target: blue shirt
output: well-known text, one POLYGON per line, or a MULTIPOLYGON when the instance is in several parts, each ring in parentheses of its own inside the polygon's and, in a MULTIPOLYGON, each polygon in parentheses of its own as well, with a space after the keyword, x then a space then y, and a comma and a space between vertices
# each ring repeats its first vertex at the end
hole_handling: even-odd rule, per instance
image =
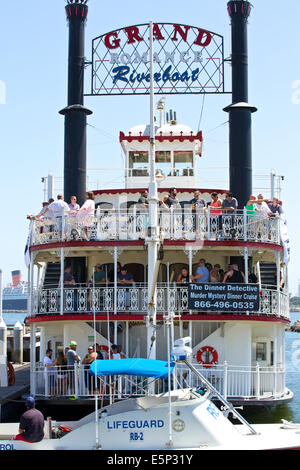
POLYGON ((204 283, 209 282, 210 275, 208 269, 204 266, 199 266, 196 271, 196 277, 199 273, 200 274, 203 276, 200 278, 196 279, 196 282, 199 283, 204 283))

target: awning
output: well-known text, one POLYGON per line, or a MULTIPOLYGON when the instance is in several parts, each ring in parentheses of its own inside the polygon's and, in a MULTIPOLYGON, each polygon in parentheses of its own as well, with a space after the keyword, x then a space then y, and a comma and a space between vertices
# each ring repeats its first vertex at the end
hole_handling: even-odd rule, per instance
MULTIPOLYGON (((168 378, 168 363, 169 362, 151 359, 135 358, 137 359, 122 359, 100 360, 94 361, 90 366, 89 374, 95 376, 95 367, 98 376, 125 375, 130 375, 146 377, 161 378, 168 378)), ((172 362, 170 364, 170 372, 172 372, 176 363, 172 362)))

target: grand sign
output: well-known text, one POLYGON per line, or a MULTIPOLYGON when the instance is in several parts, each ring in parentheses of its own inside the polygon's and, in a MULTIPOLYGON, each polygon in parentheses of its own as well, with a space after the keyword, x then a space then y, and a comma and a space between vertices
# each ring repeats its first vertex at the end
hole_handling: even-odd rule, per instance
MULTIPOLYGON (((154 71, 153 77, 155 94, 213 93, 224 93, 224 66, 223 37, 217 34, 198 27, 169 23, 153 23, 153 37, 154 45, 153 49, 154 71)), ((109 32, 98 37, 93 40, 92 60, 92 80, 91 95, 148 94, 150 86, 150 55, 149 24, 142 24, 127 27, 109 32)))
POLYGON ((190 310, 207 310, 224 312, 228 311, 232 312, 257 311, 259 310, 259 285, 253 284, 203 283, 190 283, 189 288, 188 301, 190 310))

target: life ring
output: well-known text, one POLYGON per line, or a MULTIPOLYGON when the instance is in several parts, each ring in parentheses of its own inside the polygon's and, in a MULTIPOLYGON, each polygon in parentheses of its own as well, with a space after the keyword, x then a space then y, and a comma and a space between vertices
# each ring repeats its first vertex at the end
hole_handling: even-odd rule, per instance
POLYGON ((212 366, 218 362, 218 353, 213 347, 209 346, 204 346, 198 350, 197 353, 197 361, 202 364, 203 364, 203 367, 208 368, 212 367, 212 366), (208 357, 212 358, 208 362, 208 357))
POLYGON ((15 377, 14 368, 11 362, 7 362, 8 380, 8 386, 11 386, 15 384, 15 377))

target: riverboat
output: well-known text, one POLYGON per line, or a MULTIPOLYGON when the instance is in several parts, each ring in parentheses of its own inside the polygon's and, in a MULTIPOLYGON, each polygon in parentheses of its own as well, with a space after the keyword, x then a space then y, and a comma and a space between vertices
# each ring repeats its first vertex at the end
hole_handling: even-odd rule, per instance
MULTIPOLYGON (((31 376, 31 394, 42 399, 67 398, 71 396, 77 399, 93 399, 84 376, 86 367, 80 363, 76 369, 75 389, 56 385, 51 387, 42 362, 48 348, 53 350, 53 358, 72 341, 77 341, 77 353, 82 359, 86 354, 89 346, 94 344, 94 327, 96 331, 96 341, 104 357, 109 358, 112 343, 122 346, 122 351, 127 358, 141 357, 166 360, 166 344, 164 317, 170 312, 174 312, 175 320, 172 339, 188 335, 192 338, 193 364, 226 398, 236 404, 275 404, 290 401, 294 395, 285 387, 285 357, 284 334, 289 321, 288 285, 282 288, 281 279, 287 279, 287 274, 282 237, 282 221, 280 216, 265 218, 248 213, 246 208, 237 210, 233 215, 211 207, 212 193, 217 192, 220 199, 225 199, 227 191, 198 187, 195 166, 201 152, 202 134, 172 119, 167 120, 164 99, 158 102, 158 124, 155 128, 155 162, 159 201, 169 194, 169 188, 177 188, 176 204, 166 208, 162 203, 158 210, 157 233, 157 248, 154 266, 150 269, 149 253, 151 241, 148 208, 140 202, 141 192, 149 187, 149 125, 138 125, 120 133, 120 143, 125 156, 125 188, 94 190, 96 213, 84 218, 68 213, 62 218, 44 218, 32 220, 30 250, 31 254, 28 322, 34 339, 36 327, 40 328, 40 354, 41 362, 37 362, 32 343, 31 376), (181 272, 184 267, 189 276, 194 275, 201 259, 213 266, 217 264, 226 272, 228 265, 236 264, 245 275, 245 283, 239 284, 217 282, 201 284, 187 278, 185 282, 179 282, 181 272), (134 281, 126 285, 120 283, 118 275, 119 266, 125 267, 134 281), (103 284, 91 282, 96 264, 101 264, 104 275, 103 284), (64 269, 68 264, 77 284, 64 286, 64 269), (204 204, 195 207, 191 202, 197 189, 204 204), (152 301, 155 305, 155 323, 149 319, 149 305, 152 301), (248 272, 255 272, 258 282, 250 284, 248 272)), ((130 386, 130 397, 139 394, 134 380, 130 386)), ((116 397, 123 398, 123 390, 115 389, 116 397)), ((181 383, 188 374, 182 369, 181 383)), ((66 367, 66 375, 74 373, 66 367)))

